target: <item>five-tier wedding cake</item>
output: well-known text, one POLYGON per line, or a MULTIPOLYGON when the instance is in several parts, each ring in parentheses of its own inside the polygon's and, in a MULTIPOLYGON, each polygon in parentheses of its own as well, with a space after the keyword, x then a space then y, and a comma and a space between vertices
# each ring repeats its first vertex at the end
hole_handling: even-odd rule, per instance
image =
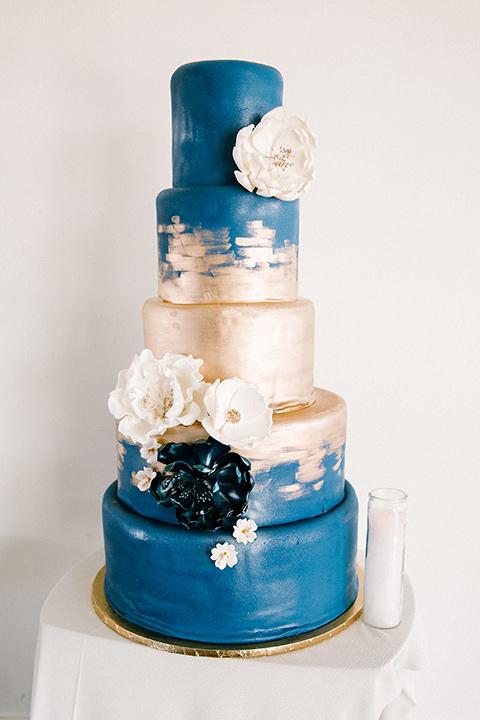
POLYGON ((305 122, 282 108, 283 81, 277 69, 256 63, 229 60, 191 63, 180 67, 172 76, 173 187, 160 193, 157 200, 159 294, 144 306, 145 348, 119 376, 117 387, 110 395, 109 408, 117 419, 118 477, 105 494, 103 508, 106 559, 105 594, 112 608, 124 619, 150 631, 177 638, 216 644, 249 644, 297 636, 330 622, 351 607, 357 595, 356 557, 358 508, 355 493, 344 477, 346 410, 344 401, 335 394, 314 387, 314 309, 311 301, 297 297, 299 197, 313 178, 312 153, 316 141, 305 122))

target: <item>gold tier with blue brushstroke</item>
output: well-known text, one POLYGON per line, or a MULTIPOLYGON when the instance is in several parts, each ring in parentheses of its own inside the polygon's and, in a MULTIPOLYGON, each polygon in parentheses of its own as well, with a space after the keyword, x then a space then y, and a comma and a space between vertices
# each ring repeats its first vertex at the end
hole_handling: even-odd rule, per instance
MULTIPOLYGON (((270 437, 253 450, 242 450, 241 454, 251 462, 251 470, 254 487, 249 496, 247 515, 261 526, 283 524, 327 513, 343 499, 345 483, 344 468, 346 423, 346 404, 337 394, 315 388, 313 403, 309 407, 291 412, 274 414, 270 437)), ((174 510, 157 504, 150 492, 140 492, 135 484, 134 474, 144 468, 145 462, 140 453, 140 447, 117 433, 118 469, 117 478, 119 499, 141 515, 165 522, 176 523, 174 510)), ((200 423, 187 427, 180 426, 169 429, 157 439, 160 444, 184 442, 190 443, 207 438, 208 434, 200 423)))

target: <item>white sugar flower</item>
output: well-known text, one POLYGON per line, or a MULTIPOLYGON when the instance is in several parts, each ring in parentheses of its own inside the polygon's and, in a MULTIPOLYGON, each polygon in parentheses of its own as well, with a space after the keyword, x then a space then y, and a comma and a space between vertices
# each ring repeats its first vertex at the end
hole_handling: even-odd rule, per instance
POLYGON ((160 445, 155 438, 150 438, 141 448, 140 453, 142 458, 148 462, 149 464, 153 464, 157 462, 157 455, 160 445))
POLYGON ((233 157, 239 169, 234 173, 238 182, 251 192, 256 188, 257 194, 266 197, 276 197, 283 200, 290 201, 297 199, 308 187, 314 178, 313 159, 313 151, 316 146, 316 138, 309 129, 305 121, 295 116, 289 116, 284 108, 278 107, 267 113, 261 120, 257 126, 251 125, 243 128, 238 132, 233 153, 233 157))
POLYGON ((143 492, 148 490, 156 474, 152 467, 145 467, 144 469, 134 474, 133 477, 135 483, 138 489, 143 492))
POLYGON ((203 426, 210 436, 223 443, 240 450, 251 449, 257 446, 268 436, 272 422, 272 411, 255 384, 248 384, 236 377, 221 382, 217 379, 208 389, 204 398, 206 414, 201 421, 203 426))
POLYGON ((257 535, 256 531, 257 529, 257 525, 254 520, 244 519, 246 518, 240 518, 237 522, 233 529, 233 535, 236 541, 243 544, 251 543, 256 539, 257 535))
POLYGON ((215 566, 222 570, 228 565, 228 567, 233 567, 238 561, 237 557, 238 553, 233 544, 226 542, 222 544, 218 542, 214 548, 212 548, 211 555, 211 560, 215 562, 215 566))
POLYGON ((180 354, 168 353, 160 360, 156 359, 150 350, 145 349, 139 356, 135 356, 129 368, 119 373, 116 389, 109 395, 108 408, 115 418, 120 419, 119 432, 128 438, 143 445, 154 435, 162 435, 168 428, 178 425, 191 425, 203 415, 203 395, 207 386, 202 382, 203 378, 198 369, 204 361, 180 354))

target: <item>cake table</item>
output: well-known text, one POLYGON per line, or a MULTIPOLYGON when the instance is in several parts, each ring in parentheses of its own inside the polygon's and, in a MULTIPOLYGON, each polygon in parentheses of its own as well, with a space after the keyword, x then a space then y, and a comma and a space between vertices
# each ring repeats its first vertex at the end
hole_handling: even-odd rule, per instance
POLYGON ((265 657, 237 658, 196 657, 165 652, 129 641, 105 625, 95 613, 91 599, 92 582, 104 561, 103 551, 98 551, 72 568, 52 590, 42 609, 34 678, 31 720, 194 720, 223 720, 227 717, 272 718, 279 720, 351 720, 393 720, 408 718, 414 703, 414 672, 425 668, 424 644, 416 615, 414 595, 410 582, 406 579, 403 622, 397 629, 385 631, 369 628, 360 619, 335 637, 302 650, 265 657))

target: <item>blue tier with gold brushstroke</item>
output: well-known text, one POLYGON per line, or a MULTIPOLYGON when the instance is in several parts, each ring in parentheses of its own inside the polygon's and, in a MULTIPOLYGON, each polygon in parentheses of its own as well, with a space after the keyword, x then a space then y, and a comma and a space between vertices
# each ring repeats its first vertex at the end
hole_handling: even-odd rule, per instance
MULTIPOLYGON (((241 455, 250 461, 254 486, 249 496, 247 515, 260 526, 279 525, 327 513, 343 499, 345 483, 344 471, 346 420, 346 404, 338 395, 324 390, 315 389, 313 404, 298 411, 275 414, 270 436, 254 449, 241 451, 241 455)), ((141 515, 169 523, 176 523, 174 508, 159 505, 151 493, 138 491, 135 474, 144 468, 145 462, 140 453, 140 447, 117 432, 118 467, 117 478, 119 499, 141 515)), ((207 438, 208 434, 199 422, 187 427, 174 427, 155 439, 161 444, 185 442, 190 443, 207 438)))
MULTIPOLYGON (((160 634, 200 642, 228 644, 258 643, 308 632, 329 622, 346 611, 356 598, 358 587, 356 572, 356 548, 358 505, 354 489, 347 482, 344 500, 325 515, 280 526, 261 528, 255 541, 250 546, 238 546, 238 564, 221 572, 209 559, 214 536, 200 530, 191 530, 141 517, 118 500, 114 483, 105 493, 103 508, 106 560, 105 593, 112 607, 125 619, 160 634)), ((214 537, 215 542, 223 543, 231 540, 231 534, 221 529, 214 537)))
POLYGON ((161 192, 157 198, 159 278, 159 297, 173 303, 219 303, 277 301, 292 301, 297 298, 297 271, 299 210, 297 201, 287 202, 274 198, 267 198, 248 192, 238 184, 234 185, 172 188, 161 192))

